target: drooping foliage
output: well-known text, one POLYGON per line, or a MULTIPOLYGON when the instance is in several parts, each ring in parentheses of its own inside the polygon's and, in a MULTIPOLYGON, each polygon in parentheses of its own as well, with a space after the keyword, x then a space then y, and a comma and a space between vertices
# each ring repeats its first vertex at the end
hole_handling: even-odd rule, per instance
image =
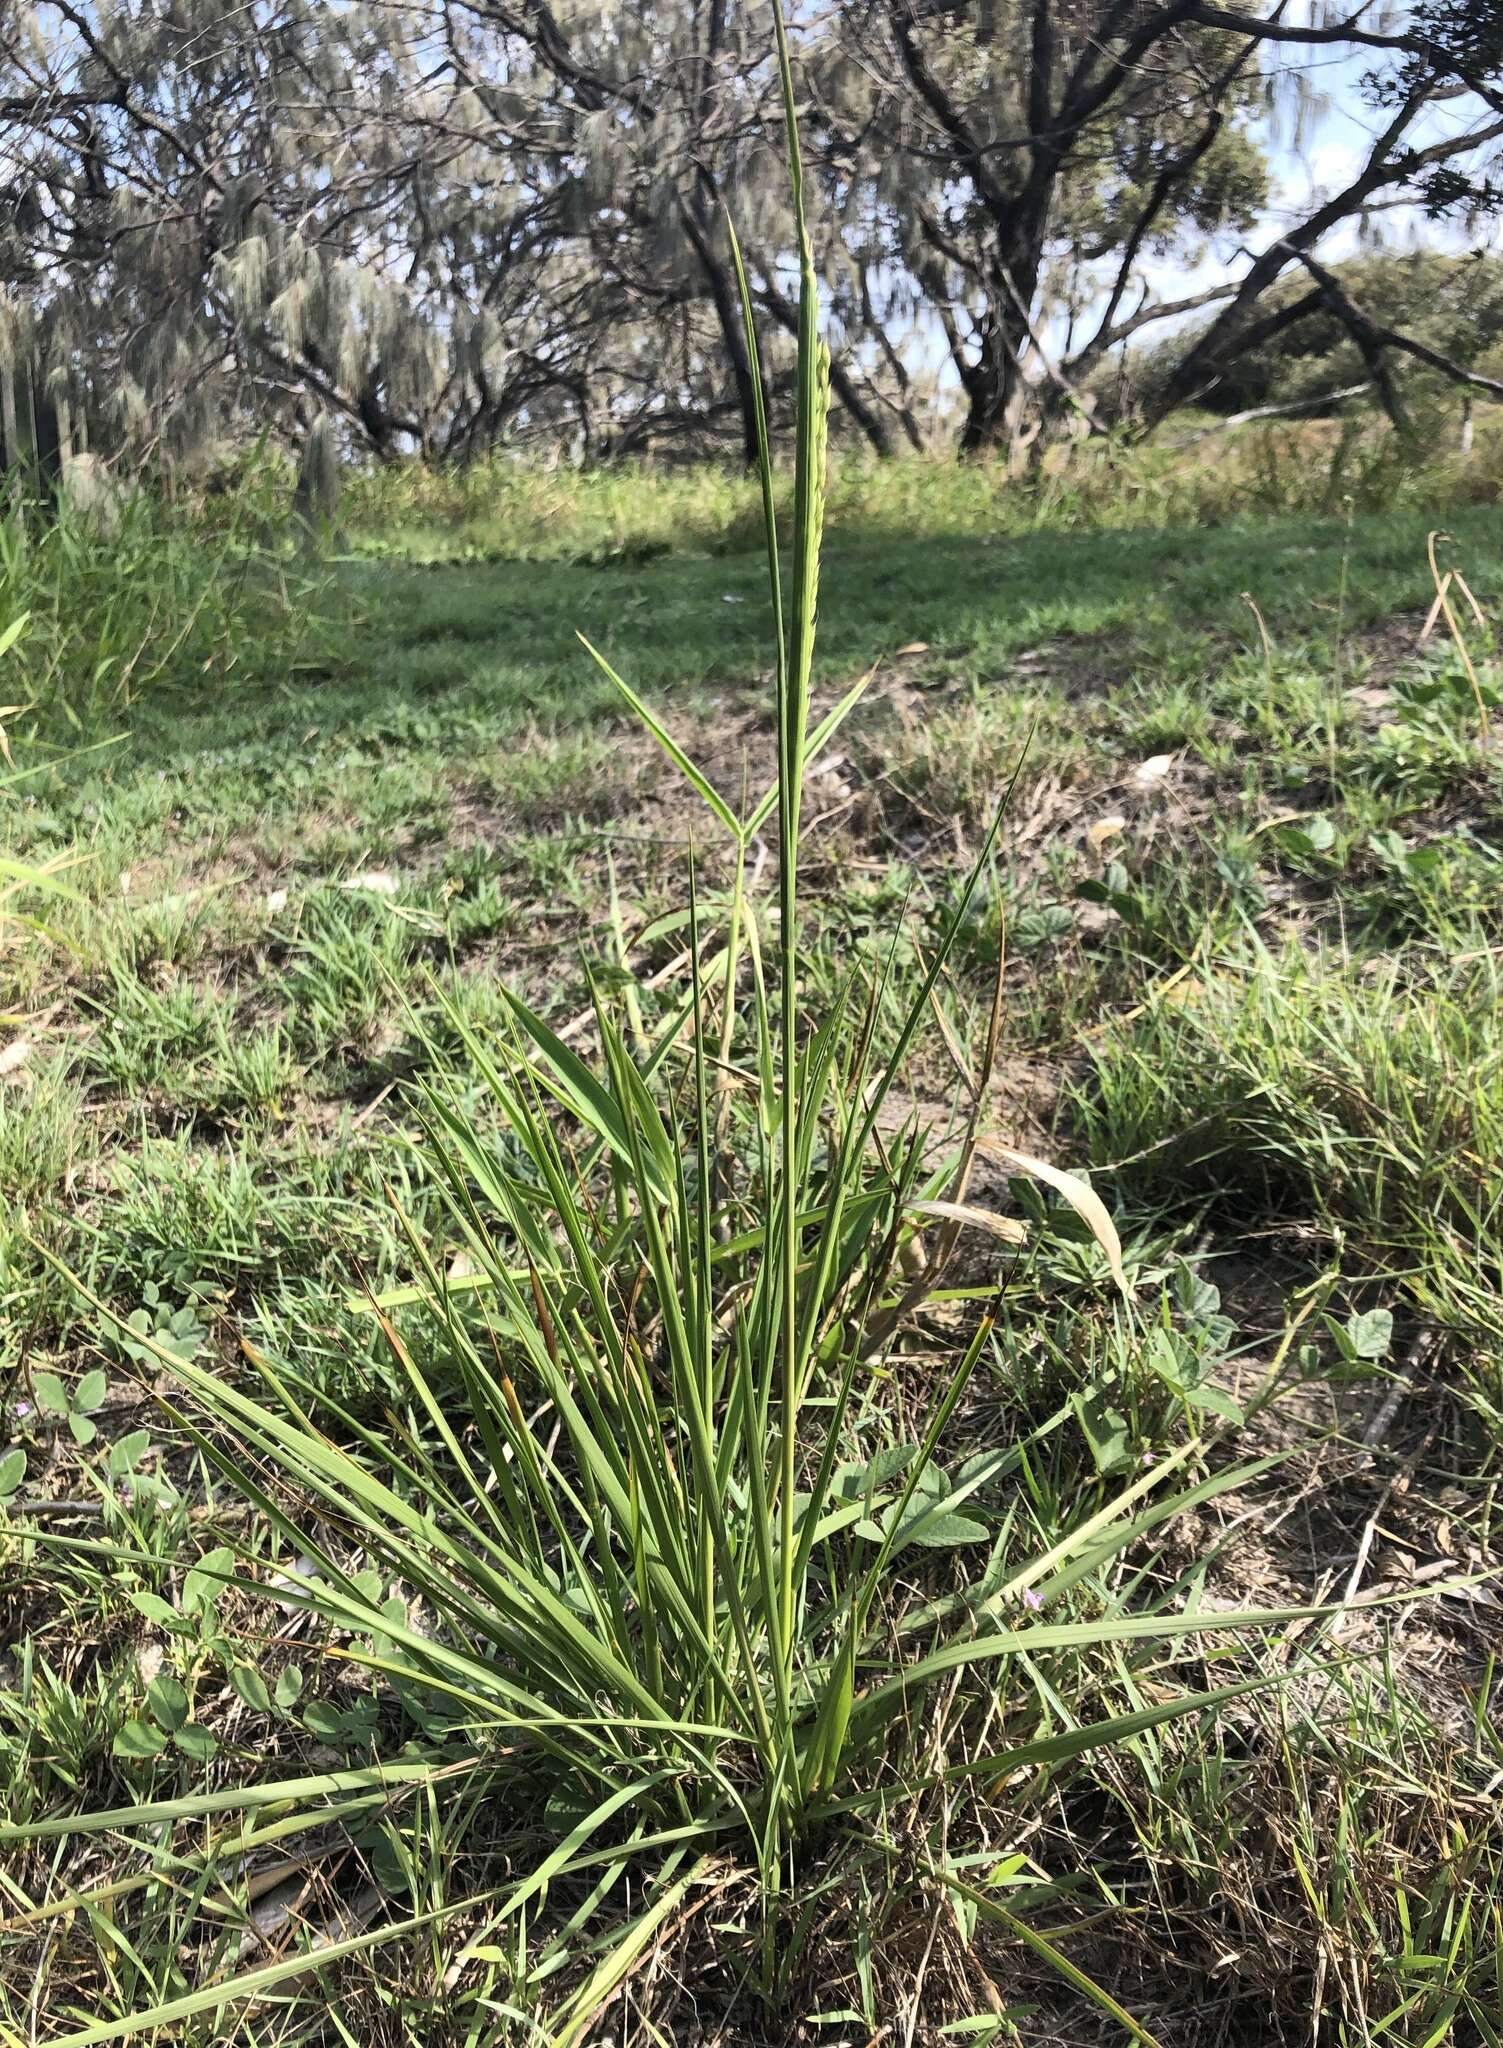
MULTIPOLYGON (((84 447, 139 465, 201 465, 267 431, 299 448, 321 418, 342 447, 456 458, 528 441, 582 456, 756 446, 754 393, 725 218, 738 218, 775 411, 790 404, 797 314, 767 0, 417 1, 401 8, 270 0, 250 10, 223 0, 31 0, 0 16, 0 361, 28 351, 57 407, 65 454, 84 447)), ((1331 307, 1299 271, 1345 223, 1400 201, 1462 219, 1496 206, 1503 95, 1494 11, 1413 5, 1389 21, 1235 11, 1197 0, 840 0, 798 22, 794 55, 810 178, 820 191, 814 255, 832 317, 834 425, 882 453, 951 431, 968 450, 1021 449, 1053 430, 1091 431, 1103 366, 1165 319, 1211 303, 1217 316, 1171 353, 1154 410, 1198 399, 1277 333, 1331 307), (1334 57, 1370 105, 1374 139, 1341 191, 1318 194, 1301 220, 1270 206, 1269 107, 1318 106, 1318 82, 1334 57), (1253 258, 1205 290, 1176 290, 1173 274, 1247 241, 1253 258)))

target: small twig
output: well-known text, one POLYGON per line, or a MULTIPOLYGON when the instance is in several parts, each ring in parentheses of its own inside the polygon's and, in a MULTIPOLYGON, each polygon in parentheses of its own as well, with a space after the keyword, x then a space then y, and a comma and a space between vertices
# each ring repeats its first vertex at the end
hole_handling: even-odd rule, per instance
POLYGON ((1395 1379, 1383 1402, 1363 1433, 1362 1442, 1364 1449, 1374 1449, 1383 1443, 1399 1407, 1411 1390, 1414 1374, 1436 1343, 1436 1333, 1426 1328, 1419 1333, 1410 1349, 1401 1372, 1395 1379))
MULTIPOLYGON (((1348 1609, 1354 1601, 1369 1557, 1375 1534, 1382 1516, 1395 1492, 1408 1483, 1423 1455, 1435 1438, 1433 1429, 1411 1452, 1402 1465, 1392 1473, 1363 1529, 1356 1555, 1341 1596, 1341 1606, 1348 1609)), ((1344 1613, 1336 1616, 1329 1633, 1329 1640, 1336 1641, 1348 1616, 1344 1613)))
POLYGON ((368 1104, 363 1107, 353 1118, 351 1128, 358 1128, 365 1124, 375 1113, 386 1099, 391 1095, 397 1084, 395 1077, 387 1083, 368 1104))
POLYGON ((1239 412, 1166 444, 1170 449, 1177 450, 1191 446, 1211 436, 1263 419, 1299 413, 1321 406, 1332 406, 1370 390, 1373 382, 1369 379, 1343 388, 1334 392, 1283 403, 1265 405, 1239 412))

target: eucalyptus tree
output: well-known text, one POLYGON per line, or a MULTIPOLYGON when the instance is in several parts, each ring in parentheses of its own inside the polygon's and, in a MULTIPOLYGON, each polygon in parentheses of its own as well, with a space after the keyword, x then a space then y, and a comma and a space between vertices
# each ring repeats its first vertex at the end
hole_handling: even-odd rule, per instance
MULTIPOLYGON (((796 297, 785 275, 794 230, 778 159, 780 110, 769 53, 773 46, 768 0, 644 0, 644 4, 549 6, 545 0, 445 0, 443 31, 470 79, 521 65, 533 80, 551 80, 551 109, 570 150, 572 226, 586 234, 602 275, 626 298, 656 344, 666 374, 656 408, 640 414, 620 437, 672 434, 730 410, 744 457, 752 462, 757 448, 756 396, 727 223, 734 212, 758 308, 785 339, 769 351, 775 383, 786 382, 797 332, 796 297)), ((891 445, 891 409, 856 351, 831 366, 834 394, 859 431, 882 453, 891 445)), ((819 241, 820 266, 838 278, 842 252, 837 223, 819 241)), ((864 327, 848 317, 847 333, 864 327)))
POLYGON ((177 455, 272 424, 307 426, 322 413, 381 454, 412 444, 434 452, 582 376, 579 279, 553 274, 564 157, 544 100, 513 91, 504 152, 493 146, 499 106, 468 88, 425 33, 380 8, 328 8, 312 0, 265 0, 251 9, 217 0, 174 0, 166 9, 132 0, 41 0, 6 17, 0 41, 0 174, 4 180, 0 258, 9 333, 24 331, 97 432, 142 454, 177 455))
POLYGON ((811 58, 830 165, 898 268, 927 301, 965 399, 961 446, 975 453, 1020 442, 1055 418, 1082 419, 1091 404, 1082 389, 1108 356, 1156 324, 1219 305, 1158 391, 1163 411, 1204 395, 1234 356, 1334 301, 1317 286, 1260 318, 1262 296, 1288 269, 1317 254, 1325 238, 1376 205, 1495 211, 1501 195, 1492 151, 1503 130, 1503 6, 1496 0, 1454 9, 1444 0, 1379 10, 1362 0, 1345 10, 1217 6, 1202 0, 837 0, 838 25, 811 58), (1291 96, 1315 97, 1321 66, 1343 64, 1375 125, 1371 145, 1339 190, 1317 194, 1302 218, 1273 221, 1265 147, 1269 111, 1291 96), (1153 290, 1146 269, 1192 268, 1209 238, 1220 236, 1229 274, 1200 291, 1153 290))
POLYGON ((1155 424, 1178 406, 1213 394, 1227 368, 1306 320, 1334 315, 1356 343, 1396 422, 1403 414, 1393 398, 1392 358, 1417 358, 1464 386, 1490 383, 1478 370, 1436 351, 1403 328, 1377 321, 1354 303, 1319 254, 1332 233, 1395 209, 1480 230, 1503 206, 1503 0, 1418 0, 1416 5, 1382 9, 1360 2, 1346 11, 1318 6, 1302 17, 1277 7, 1264 16, 1199 4, 1195 16, 1257 49, 1273 74, 1335 57, 1361 67, 1359 92, 1371 132, 1342 182, 1314 192, 1299 218, 1267 229, 1245 253, 1246 265, 1214 319, 1195 335, 1164 382, 1146 423, 1155 424), (1273 287, 1304 270, 1309 289, 1272 300, 1273 287))
MULTIPOLYGON (((1496 387, 1503 364, 1503 259, 1479 248, 1463 254, 1415 246, 1374 249, 1318 266, 1327 295, 1325 303, 1270 338, 1254 352, 1231 355, 1219 365, 1215 386, 1202 397, 1205 410, 1232 415, 1260 408, 1317 410, 1371 382, 1372 362, 1353 330, 1353 321, 1389 327, 1404 340, 1384 350, 1390 374, 1404 361, 1426 367, 1425 381, 1433 391, 1445 375, 1496 387)), ((1152 411, 1164 379, 1173 373, 1200 328, 1135 355, 1111 396, 1118 418, 1152 411)), ((1270 289, 1263 302, 1268 313, 1279 313, 1310 293, 1312 274, 1302 262, 1270 289)))
MULTIPOLYGON (((725 218, 731 200, 748 242, 761 303, 792 344, 795 310, 778 276, 791 228, 768 133, 774 109, 765 0, 659 0, 642 8, 510 6, 465 0, 328 8, 313 0, 263 0, 250 10, 226 0, 35 0, 0 19, 0 274, 10 330, 43 347, 49 375, 104 439, 170 457, 270 425, 304 432, 322 415, 376 452, 464 453, 531 430, 595 452, 688 434, 704 446, 729 414, 748 456, 755 447, 754 396, 725 218)), ((877 446, 887 435, 854 363, 836 371, 837 395, 877 446)))

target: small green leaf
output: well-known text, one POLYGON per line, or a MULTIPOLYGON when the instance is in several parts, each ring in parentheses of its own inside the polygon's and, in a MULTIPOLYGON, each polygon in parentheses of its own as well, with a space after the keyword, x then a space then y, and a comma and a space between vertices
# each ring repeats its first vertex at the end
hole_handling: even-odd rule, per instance
POLYGON ((274 1691, 275 1704, 281 1709, 288 1709, 296 1702, 302 1692, 304 1681, 301 1669, 295 1665, 287 1665, 279 1676, 274 1691))
POLYGON ((342 1739, 346 1732, 344 1718, 338 1709, 326 1701, 314 1700, 304 1712, 303 1722, 308 1731, 323 1741, 342 1739))
POLYGON ((73 1406, 75 1410, 87 1414, 95 1413, 104 1403, 107 1395, 107 1377, 103 1368, 97 1368, 84 1375, 74 1395, 73 1406))
POLYGON ((133 1718, 126 1721, 113 1740, 112 1751, 117 1757, 140 1760, 159 1756, 166 1745, 166 1736, 159 1730, 138 1719, 133 1718))
POLYGON ((210 1762, 217 1752, 218 1744, 213 1734, 200 1724, 190 1722, 173 1731, 174 1744, 182 1754, 194 1761, 205 1763, 210 1762))
POLYGON ((65 1416, 69 1412, 70 1402, 66 1386, 58 1376, 48 1371, 35 1371, 32 1376, 33 1389, 39 1406, 44 1412, 58 1416, 65 1416))
POLYGON ((170 1733, 181 1728, 188 1719, 189 1704, 187 1692, 180 1682, 169 1673, 160 1673, 147 1688, 147 1706, 154 1720, 170 1733))
POLYGON ((107 1468, 112 1477, 121 1477, 129 1473, 150 1448, 151 1444, 150 1432, 143 1429, 134 1431, 119 1439, 110 1447, 107 1457, 107 1468))
POLYGON ((983 1540, 988 1536, 986 1525, 958 1512, 927 1510, 906 1523, 900 1530, 894 1549, 911 1542, 927 1548, 947 1548, 983 1540))
POLYGON ((231 1669, 229 1676, 230 1685, 242 1701, 254 1711, 266 1713, 271 1711, 271 1698, 266 1682, 258 1670, 249 1665, 240 1665, 231 1669))
POLYGON ((1142 1354, 1144 1363, 1177 1394, 1183 1396, 1194 1383, 1193 1370, 1187 1373, 1181 1350, 1170 1333, 1159 1327, 1151 1332, 1142 1354))
POLYGON ((1191 1407, 1211 1412, 1239 1426, 1245 1419, 1243 1412, 1230 1395, 1214 1383, 1206 1382, 1185 1389, 1185 1397, 1191 1407))
POLYGON ((1392 1342, 1393 1318, 1388 1310, 1381 1308, 1350 1316, 1346 1327, 1346 1336, 1355 1356, 1367 1360, 1379 1360, 1387 1355, 1392 1342))
POLYGON ((1273 834, 1276 843, 1292 855, 1306 858, 1329 851, 1335 843, 1335 829, 1330 819, 1322 815, 1314 815, 1297 822, 1290 822, 1276 829, 1273 834))
POLYGON ((17 1492, 24 1478, 27 1463, 25 1451, 16 1446, 0 1456, 0 1499, 8 1499, 17 1492))
POLYGON ((185 1625, 182 1615, 163 1597, 148 1590, 140 1590, 129 1595, 132 1606, 146 1619, 172 1631, 182 1631, 185 1625))
POLYGON ((232 1572, 235 1562, 234 1552, 226 1546, 219 1546, 204 1555, 186 1575, 182 1589, 181 1602, 184 1611, 197 1613, 212 1606, 224 1588, 226 1577, 232 1572))
POLYGON ((90 1444, 96 1437, 98 1432, 95 1424, 85 1415, 77 1413, 70 1413, 67 1418, 69 1430, 75 1440, 81 1447, 90 1444))
POLYGON ((918 1453, 921 1445, 914 1442, 894 1445, 876 1453, 866 1468, 864 1476, 865 1486, 875 1491, 907 1470, 918 1453))
POLYGON ((383 1829, 373 1842, 367 1845, 367 1860, 376 1883, 388 1896, 401 1896, 411 1888, 411 1875, 404 1861, 403 1852, 388 1830, 383 1829))
POLYGON ((1120 1470, 1131 1461, 1131 1441, 1129 1425, 1120 1411, 1111 1404, 1104 1390, 1097 1388, 1074 1396, 1072 1404, 1099 1473, 1106 1475, 1120 1470))

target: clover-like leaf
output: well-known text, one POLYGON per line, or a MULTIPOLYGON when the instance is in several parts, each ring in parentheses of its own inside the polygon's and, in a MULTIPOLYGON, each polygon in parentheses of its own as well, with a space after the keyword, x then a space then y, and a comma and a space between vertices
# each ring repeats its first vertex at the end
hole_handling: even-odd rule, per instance
POLYGON ((149 1430, 141 1429, 129 1433, 112 1444, 106 1458, 107 1469, 112 1477, 122 1477, 133 1471, 134 1467, 151 1447, 151 1436, 149 1430))
POLYGON ((237 1665, 229 1671, 229 1683, 240 1699, 254 1711, 266 1713, 271 1712, 271 1696, 265 1680, 259 1671, 250 1665, 237 1665))
POLYGON ((130 1593, 130 1603, 145 1619, 174 1632, 182 1632, 186 1625, 184 1618, 163 1596, 149 1590, 143 1589, 130 1593))
POLYGON ((118 1757, 134 1760, 143 1760, 159 1756, 166 1746, 167 1736, 160 1730, 137 1718, 131 1718, 126 1721, 113 1739, 112 1752, 118 1757))
POLYGON ((49 1371, 39 1370, 32 1373, 32 1384, 38 1405, 43 1412, 61 1417, 69 1413, 70 1399, 67 1388, 59 1376, 49 1371))
POLYGON ((1356 1358, 1375 1361, 1386 1356, 1391 1346, 1393 1330, 1393 1316, 1387 1309, 1379 1308, 1350 1316, 1346 1326, 1346 1337, 1356 1358))
POLYGON ((175 1732, 187 1721, 189 1709, 188 1695, 181 1682, 169 1673, 162 1672, 147 1687, 147 1706, 157 1724, 169 1732, 175 1732))

